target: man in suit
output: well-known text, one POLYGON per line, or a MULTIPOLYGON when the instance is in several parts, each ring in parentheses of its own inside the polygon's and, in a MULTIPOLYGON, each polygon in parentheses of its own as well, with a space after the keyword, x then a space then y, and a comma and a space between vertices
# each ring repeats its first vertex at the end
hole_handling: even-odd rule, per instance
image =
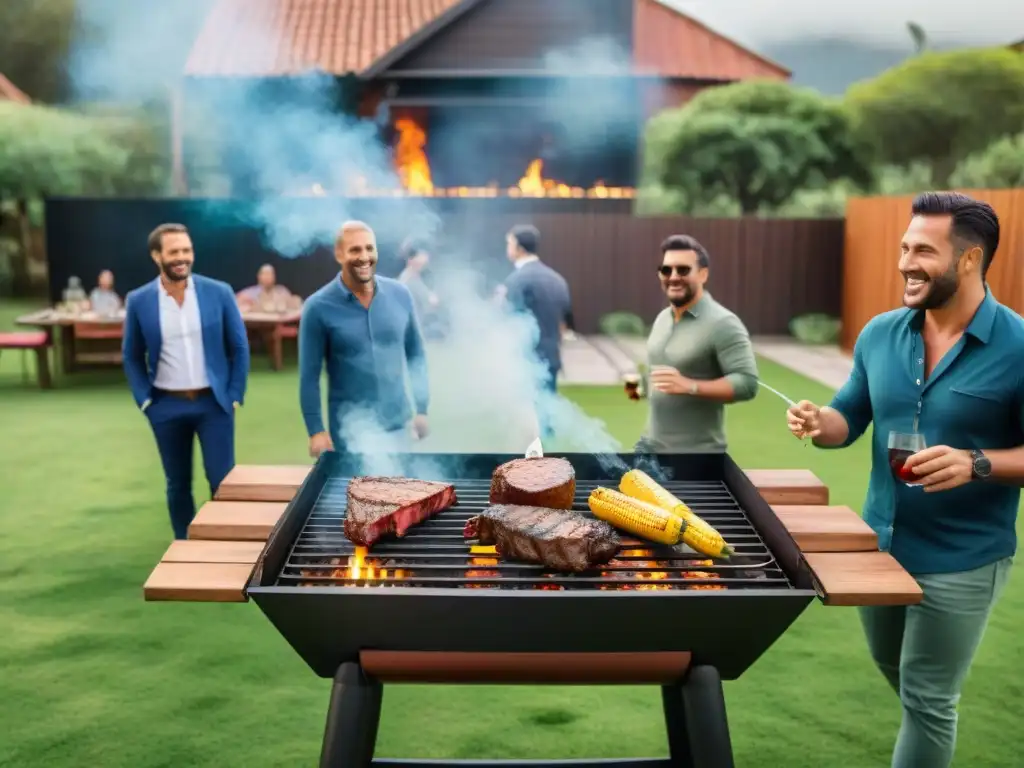
MULTIPOLYGON (((537 322, 539 335, 535 350, 545 369, 541 383, 542 399, 557 391, 557 377, 561 367, 561 343, 571 309, 571 299, 569 286, 563 276, 539 259, 540 232, 530 224, 513 227, 506 237, 506 255, 513 265, 513 271, 501 288, 505 299, 514 310, 529 312, 537 322)), ((538 403, 538 415, 541 425, 542 436, 550 436, 551 432, 549 421, 544 412, 543 403, 538 403)))
POLYGON ((153 430, 166 477, 168 506, 175 539, 184 539, 195 512, 192 484, 194 439, 198 436, 211 497, 234 464, 234 413, 244 400, 250 356, 245 327, 231 287, 222 282, 192 274, 193 248, 187 228, 179 224, 162 224, 150 234, 147 247, 160 272, 155 280, 127 294, 123 348, 124 368, 135 402, 148 419, 153 430))

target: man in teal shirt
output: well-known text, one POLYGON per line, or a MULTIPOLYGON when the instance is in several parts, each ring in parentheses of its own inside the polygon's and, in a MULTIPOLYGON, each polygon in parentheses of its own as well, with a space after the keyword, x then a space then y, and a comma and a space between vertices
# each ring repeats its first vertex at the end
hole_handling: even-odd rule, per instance
POLYGON ((298 345, 300 406, 309 437, 309 455, 317 457, 326 450, 361 453, 410 451, 413 433, 421 439, 428 432, 429 383, 425 347, 409 290, 398 281, 376 275, 378 255, 375 233, 364 222, 350 221, 342 225, 335 246, 335 256, 341 268, 340 274, 306 300, 301 315, 298 345), (327 374, 328 429, 324 424, 321 378, 325 366, 327 374), (407 377, 411 385, 413 406, 407 390, 407 377))
POLYGON ((888 550, 923 587, 924 601, 916 606, 863 608, 860 613, 873 659, 902 701, 903 717, 892 760, 892 768, 948 768, 954 755, 959 695, 993 608, 1005 585, 1016 548, 1015 526, 1024 464, 1024 320, 991 296, 984 279, 999 244, 999 222, 991 206, 954 192, 924 193, 913 200, 911 224, 903 237, 898 267, 905 281, 904 308, 873 317, 857 339, 851 376, 825 409, 805 401, 788 410, 788 424, 794 435, 811 437, 819 448, 843 448, 856 441, 873 421, 872 467, 863 517, 877 533, 881 550, 888 550), (905 461, 918 480, 913 487, 893 477, 888 458, 889 432, 922 434, 928 446, 905 461))

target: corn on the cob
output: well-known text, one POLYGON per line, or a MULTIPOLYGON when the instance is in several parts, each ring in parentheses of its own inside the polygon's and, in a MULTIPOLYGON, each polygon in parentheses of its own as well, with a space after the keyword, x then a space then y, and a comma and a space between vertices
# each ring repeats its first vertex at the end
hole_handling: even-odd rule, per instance
POLYGON ((678 544, 681 540, 686 524, 680 517, 648 503, 634 499, 612 489, 597 487, 588 497, 588 506, 596 517, 620 529, 644 539, 668 545, 678 544))
POLYGON ((688 524, 683 541, 700 553, 714 557, 727 558, 734 552, 717 530, 697 515, 683 502, 672 494, 641 470, 633 469, 624 474, 620 482, 620 491, 628 496, 657 506, 680 517, 688 524))

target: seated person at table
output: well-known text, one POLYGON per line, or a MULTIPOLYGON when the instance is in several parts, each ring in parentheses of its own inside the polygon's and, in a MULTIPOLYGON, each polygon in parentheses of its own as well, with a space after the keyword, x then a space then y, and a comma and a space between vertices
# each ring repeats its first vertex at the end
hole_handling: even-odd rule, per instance
POLYGON ((114 289, 114 276, 110 270, 104 270, 99 274, 96 287, 89 296, 90 309, 100 315, 107 316, 116 314, 122 308, 122 300, 114 289))
POLYGON ((285 287, 276 283, 276 271, 272 265, 264 264, 257 272, 257 284, 238 292, 236 296, 240 308, 243 312, 252 311, 280 311, 298 309, 301 305, 301 299, 293 294, 285 287))

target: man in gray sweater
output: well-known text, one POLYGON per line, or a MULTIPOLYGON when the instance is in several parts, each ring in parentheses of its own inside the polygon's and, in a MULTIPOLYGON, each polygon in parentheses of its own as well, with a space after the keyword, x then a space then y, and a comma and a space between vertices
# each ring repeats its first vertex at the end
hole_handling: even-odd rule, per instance
POLYGON ((659 269, 661 284, 670 305, 656 317, 647 344, 649 368, 649 416, 646 431, 637 446, 637 450, 668 453, 724 453, 728 449, 724 428, 724 404, 753 399, 758 391, 758 370, 749 334, 739 318, 712 298, 705 288, 709 270, 709 253, 694 237, 674 234, 662 243, 662 263, 659 269))

